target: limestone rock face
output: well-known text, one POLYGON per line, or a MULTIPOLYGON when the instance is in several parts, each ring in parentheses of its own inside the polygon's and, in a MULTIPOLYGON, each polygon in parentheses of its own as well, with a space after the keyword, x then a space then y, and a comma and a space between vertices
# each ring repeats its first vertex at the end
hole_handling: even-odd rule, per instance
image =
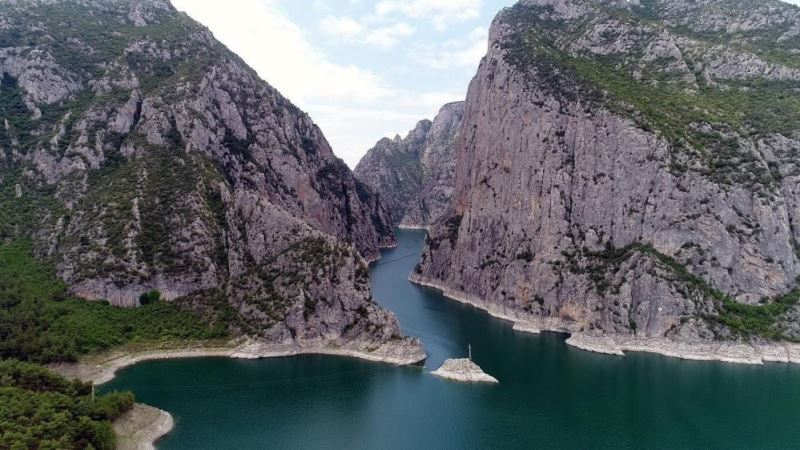
POLYGON ((699 343, 719 339, 796 339, 798 310, 795 289, 800 269, 798 258, 798 152, 800 148, 800 109, 786 101, 800 89, 796 68, 800 9, 779 2, 661 1, 524 0, 500 13, 491 27, 489 50, 469 88, 463 122, 455 142, 455 191, 452 210, 432 228, 422 259, 412 278, 467 298, 479 298, 510 315, 558 325, 553 328, 596 335, 633 335, 699 343), (764 318, 758 325, 748 319, 757 316, 764 318))
POLYGON ((391 215, 393 224, 397 225, 403 221, 408 205, 415 201, 421 188, 424 172, 420 161, 423 154, 428 133, 433 124, 428 120, 422 120, 404 139, 397 135, 394 139, 382 138, 361 160, 354 171, 357 178, 378 192, 387 205, 391 215))
POLYGON ((0 135, 0 239, 31 238, 38 256, 52 261, 76 294, 91 299, 106 299, 117 305, 134 306, 142 292, 157 288, 166 299, 180 299, 212 314, 232 307, 237 329, 274 341, 318 339, 380 343, 401 338, 395 318, 372 302, 365 261, 379 257, 378 249, 395 242, 389 214, 376 195, 337 158, 314 121, 261 79, 207 30, 162 0, 123 0, 111 2, 88 0, 30 0, 0 2, 0 117, 5 118, 0 135))
POLYGON ((407 227, 427 227, 442 217, 449 206, 453 195, 455 164, 453 144, 458 133, 464 111, 464 102, 457 102, 444 105, 433 121, 421 121, 405 138, 383 139, 362 158, 355 170, 356 177, 377 191, 387 203, 395 224, 407 227))

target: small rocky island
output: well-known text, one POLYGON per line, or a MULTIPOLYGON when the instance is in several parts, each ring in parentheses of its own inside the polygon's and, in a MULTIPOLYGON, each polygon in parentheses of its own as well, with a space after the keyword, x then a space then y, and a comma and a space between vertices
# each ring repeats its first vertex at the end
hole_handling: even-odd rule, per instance
POLYGON ((499 383, 497 379, 483 372, 483 370, 469 358, 464 358, 460 359, 447 359, 441 367, 431 374, 445 378, 465 382, 474 382, 499 383))

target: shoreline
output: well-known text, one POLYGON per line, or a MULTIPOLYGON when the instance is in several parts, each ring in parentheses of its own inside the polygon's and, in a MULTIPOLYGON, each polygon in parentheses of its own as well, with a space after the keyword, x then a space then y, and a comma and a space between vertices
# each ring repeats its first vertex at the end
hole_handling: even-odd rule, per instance
MULTIPOLYGON (((67 378, 100 385, 113 380, 118 370, 147 360, 216 357, 226 357, 238 359, 255 359, 293 356, 307 354, 314 354, 354 358, 397 365, 420 365, 428 358, 418 338, 405 338, 401 340, 387 342, 377 347, 371 348, 369 343, 348 343, 351 347, 335 346, 330 343, 312 342, 302 346, 296 343, 282 344, 273 344, 251 340, 231 341, 229 346, 203 347, 200 341, 197 347, 185 346, 181 348, 140 350, 119 349, 87 356, 76 363, 51 364, 46 367, 67 378)), ((174 420, 169 412, 137 402, 132 409, 112 423, 120 450, 155 450, 154 443, 174 429, 174 420)))
POLYGON ((366 265, 370 265, 374 262, 378 261, 383 258, 382 257, 380 250, 387 249, 392 249, 397 247, 397 243, 395 242, 396 243, 385 245, 378 245, 378 251, 379 249, 378 255, 372 258, 367 258, 362 255, 362 259, 368 264, 366 265))
POLYGON ((125 413, 112 424, 114 431, 117 436, 117 450, 154 450, 156 442, 174 429, 174 419, 169 413, 160 409, 147 405, 136 403, 133 408, 125 413))
POLYGON ((653 353, 686 360, 703 361, 717 361, 731 363, 757 365, 771 362, 800 364, 800 344, 763 342, 759 343, 729 342, 724 341, 687 343, 678 342, 663 338, 650 338, 614 335, 594 335, 571 329, 572 325, 557 318, 545 318, 521 317, 516 311, 489 303, 482 299, 453 289, 441 283, 425 279, 413 272, 409 277, 409 281, 415 284, 437 290, 445 297, 479 309, 496 318, 512 322, 513 330, 533 334, 540 334, 543 330, 571 334, 565 342, 570 346, 586 351, 610 355, 625 356, 627 352, 638 352, 653 353))
POLYGON ((274 344, 250 340, 236 342, 232 341, 229 346, 204 347, 201 342, 196 348, 191 346, 162 349, 129 350, 119 349, 87 356, 78 362, 53 364, 48 367, 65 377, 99 385, 104 384, 114 379, 117 371, 140 362, 152 360, 211 357, 227 357, 237 359, 255 359, 294 356, 308 354, 313 354, 357 358, 368 361, 400 365, 420 365, 427 357, 419 340, 415 338, 406 338, 400 341, 391 341, 372 349, 365 343, 349 343, 344 346, 335 346, 329 343, 309 342, 302 345, 294 343, 274 344))
POLYGON ((410 230, 424 230, 429 232, 430 230, 430 226, 422 225, 407 225, 401 224, 397 226, 399 229, 410 230))

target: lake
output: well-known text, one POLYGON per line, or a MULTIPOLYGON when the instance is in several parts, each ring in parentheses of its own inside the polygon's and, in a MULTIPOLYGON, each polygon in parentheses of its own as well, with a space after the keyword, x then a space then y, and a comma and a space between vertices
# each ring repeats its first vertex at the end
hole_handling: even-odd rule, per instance
POLYGON ((416 265, 425 237, 425 231, 398 230, 398 247, 382 252, 383 258, 371 266, 373 293, 378 302, 396 314, 405 333, 421 337, 429 357, 424 367, 400 367, 331 356, 303 356, 257 360, 211 358, 147 361, 125 369, 102 389, 131 389, 139 401, 170 411, 177 427, 157 445, 162 449, 328 448, 345 449, 447 449, 561 447, 646 448, 800 448, 800 366, 777 364, 752 366, 678 360, 657 355, 632 353, 625 357, 594 354, 566 346, 565 336, 553 333, 534 335, 513 331, 511 324, 446 298, 435 291, 410 284, 406 278, 416 265), (471 344, 474 362, 500 381, 500 385, 472 385, 455 383, 429 375, 448 357, 465 357, 471 344))

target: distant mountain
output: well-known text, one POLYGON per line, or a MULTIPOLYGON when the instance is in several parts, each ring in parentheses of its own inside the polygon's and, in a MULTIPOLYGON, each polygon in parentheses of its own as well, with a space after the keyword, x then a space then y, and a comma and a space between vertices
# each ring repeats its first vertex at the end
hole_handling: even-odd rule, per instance
POLYGON ((428 227, 445 214, 453 194, 455 159, 453 144, 458 133, 464 113, 464 102, 445 104, 433 121, 423 120, 404 138, 382 139, 361 160, 355 170, 356 177, 382 195, 388 205, 394 225, 410 227, 428 227))
POLYGON ((0 2, 0 203, 0 237, 7 242, 29 240, 40 259, 52 262, 73 293, 88 299, 106 299, 117 305, 135 306, 141 293, 156 289, 168 300, 180 299, 199 311, 214 311, 221 303, 236 311, 238 331, 268 342, 334 344, 358 350, 374 350, 385 344, 403 342, 394 316, 373 303, 365 259, 377 259, 379 247, 395 242, 388 212, 368 187, 357 180, 341 160, 337 159, 316 124, 203 28, 163 0, 30 0, 0 2))
POLYGON ((518 319, 532 328, 564 330, 596 338, 607 337, 623 346, 650 349, 672 342, 702 345, 723 340, 754 345, 746 351, 761 353, 760 342, 800 340, 800 308, 797 304, 800 230, 800 96, 800 9, 779 1, 685 0, 524 0, 500 13, 491 27, 489 50, 469 88, 464 119, 454 145, 456 181, 452 212, 433 228, 414 280, 444 288, 450 295, 518 319), (656 339, 657 344, 629 345, 641 338, 656 339))

